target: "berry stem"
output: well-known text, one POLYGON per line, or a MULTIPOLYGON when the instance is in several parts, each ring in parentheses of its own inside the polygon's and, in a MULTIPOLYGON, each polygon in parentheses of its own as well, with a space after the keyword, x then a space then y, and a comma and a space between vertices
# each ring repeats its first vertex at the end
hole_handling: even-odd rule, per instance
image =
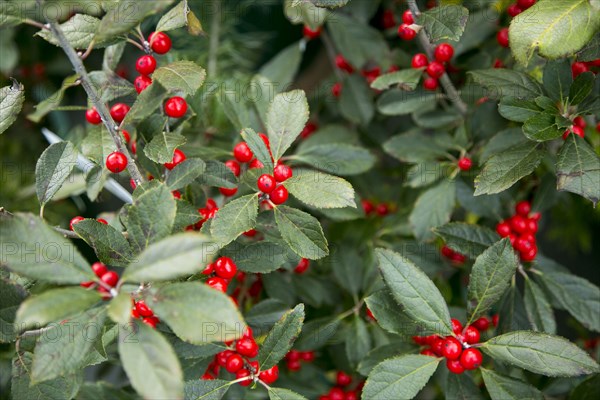
POLYGON ((209 53, 207 67, 207 75, 212 78, 216 76, 218 71, 217 66, 217 56, 219 45, 220 28, 221 18, 221 1, 213 2, 214 6, 213 13, 211 17, 211 23, 209 37, 210 37, 209 44, 209 53))
POLYGON ((140 50, 145 51, 144 47, 134 40, 130 38, 127 38, 127 42, 133 45, 134 45, 140 49, 140 50))
POLYGON ((53 227, 54 230, 66 237, 74 239, 81 239, 81 237, 74 232, 69 230, 63 229, 59 227, 53 227))
MULTIPOLYGON (((451 101, 461 114, 464 115, 467 113, 467 105, 462 100, 457 90, 451 81, 447 73, 445 71, 439 80, 450 101, 451 101)), ((434 60, 434 56, 433 47, 426 34, 425 29, 421 29, 417 36, 420 43, 430 60, 434 60)), ((411 12, 416 19, 421 13, 416 3, 416 0, 407 0, 407 3, 411 12)))
POLYGON ((271 387, 261 380, 259 379, 256 381, 258 382, 269 391, 271 390, 271 387))
POLYGON ((85 90, 89 98, 92 102, 101 116, 102 120, 109 132, 118 150, 126 156, 128 160, 128 164, 127 169, 133 180, 138 185, 145 182, 134 160, 131 156, 127 148, 124 144, 120 133, 117 129, 117 125, 111 116, 107 107, 101 100, 90 80, 86 70, 80 58, 74 49, 69 43, 57 22, 49 22, 50 30, 57 39, 61 47, 67 56, 74 68, 75 72, 79 75, 81 83, 85 90))

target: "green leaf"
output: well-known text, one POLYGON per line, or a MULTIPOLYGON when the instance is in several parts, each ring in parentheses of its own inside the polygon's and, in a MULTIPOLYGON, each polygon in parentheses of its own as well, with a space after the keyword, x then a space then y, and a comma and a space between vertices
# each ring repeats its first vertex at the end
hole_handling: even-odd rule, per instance
POLYGON ((499 113, 505 118, 511 121, 519 122, 523 122, 539 114, 542 110, 539 108, 534 100, 520 99, 515 97, 503 96, 499 104, 498 109, 499 113))
POLYGON ((561 130, 556 124, 556 116, 555 112, 549 112, 541 112, 527 119, 523 127, 523 132, 527 138, 537 141, 545 141, 555 139, 559 137, 563 134, 564 130, 561 130))
POLYGON ((406 115, 423 109, 435 104, 436 100, 439 96, 434 93, 426 92, 418 89, 413 91, 406 91, 398 89, 390 89, 382 94, 377 101, 377 108, 380 113, 387 116, 406 115))
POLYGON ((538 389, 522 381, 512 377, 499 374, 499 373, 484 368, 480 368, 485 385, 492 400, 507 400, 511 399, 516 400, 526 399, 537 400, 544 400, 544 395, 538 389))
POLYGON ((585 139, 581 138, 574 134, 570 134, 561 148, 558 154, 558 159, 556 167, 557 180, 557 190, 562 191, 567 191, 578 194, 597 204, 600 199, 600 159, 585 139))
POLYGON ((309 113, 308 105, 305 93, 301 90, 294 90, 276 95, 268 110, 266 118, 266 125, 272 153, 275 162, 278 161, 302 131, 308 119, 309 113))
POLYGON ((474 80, 477 83, 488 89, 488 97, 496 99, 505 97, 509 97, 525 99, 532 99, 542 94, 541 90, 538 84, 525 73, 509 69, 486 69, 484 70, 477 70, 468 72, 474 80))
POLYGON ((452 222, 434 229, 434 233, 442 238, 447 246, 456 251, 469 257, 474 258, 480 255, 485 250, 500 239, 499 234, 484 226, 470 224, 457 222, 452 222))
POLYGON ((414 69, 407 69, 384 74, 375 79, 371 84, 371 88, 378 90, 385 90, 393 85, 397 85, 404 90, 414 90, 421 79, 423 73, 421 69, 414 69))
POLYGON ((28 214, 17 213, 13 215, 0 210, 0 243, 2 243, 2 264, 22 276, 60 284, 76 284, 96 278, 89 265, 72 242, 44 223, 39 217, 28 214))
POLYGON ((587 328, 596 332, 600 332, 600 315, 596 312, 600 307, 600 288, 587 280, 569 273, 559 272, 545 272, 539 276, 544 287, 548 290, 554 299, 583 325, 587 328))
POLYGON ((151 116, 163 104, 164 98, 167 94, 167 90, 158 82, 154 82, 139 94, 127 115, 122 123, 122 126, 127 127, 135 122, 139 122, 144 120, 151 116))
POLYGON ((177 5, 172 8, 165 14, 161 17, 156 26, 155 32, 163 32, 172 30, 188 25, 188 13, 191 13, 186 0, 181 0, 177 5))
POLYGON ((254 155, 267 169, 272 170, 273 168, 273 162, 270 151, 260 136, 253 130, 249 128, 241 130, 241 135, 244 140, 248 145, 252 151, 254 155))
POLYGON ((15 341, 18 328, 14 323, 16 317, 16 313, 19 306, 27 296, 27 293, 23 287, 6 279, 0 278, 0 343, 9 343, 15 341))
POLYGON ((116 229, 112 226, 101 223, 94 219, 86 219, 79 222, 73 226, 74 231, 89 245, 93 248, 99 260, 105 264, 117 266, 126 266, 132 261, 133 256, 131 247, 121 232, 116 229))
POLYGON ((333 319, 329 317, 325 317, 312 320, 305 324, 301 334, 296 342, 296 348, 301 351, 315 350, 325 346, 336 333, 341 323, 340 319, 333 319))
POLYGON ((332 257, 331 262, 334 276, 344 289, 351 293, 354 296, 358 296, 359 292, 362 287, 364 279, 365 269, 361 255, 354 247, 348 246, 340 246, 337 250, 334 257, 332 257))
POLYGON ((475 179, 475 185, 476 189, 474 195, 491 194, 499 193, 509 188, 520 179, 532 173, 540 163, 544 155, 543 151, 539 149, 537 143, 529 143, 516 145, 491 157, 486 163, 479 175, 475 179))
POLYGON ((96 35, 96 41, 100 42, 113 39, 117 36, 125 34, 134 28, 148 16, 159 12, 173 2, 173 0, 158 0, 150 2, 144 2, 140 3, 129 0, 125 0, 117 3, 105 14, 97 28, 96 35))
POLYGON ((443 157, 447 154, 447 148, 441 143, 439 143, 429 136, 425 136, 422 132, 411 131, 411 132, 400 134, 392 137, 384 143, 383 148, 387 153, 401 161, 412 163, 433 160, 443 157))
POLYGON ((307 398, 297 393, 287 389, 281 388, 272 387, 268 390, 269 398, 271 400, 308 400, 307 398))
POLYGON ((529 142, 524 136, 521 128, 510 128, 501 131, 494 135, 483 148, 483 151, 480 157, 480 163, 483 163, 496 154, 504 151, 514 146, 529 142))
POLYGON ((445 400, 483 400, 484 398, 479 388, 475 384, 470 376, 466 374, 459 374, 449 373, 447 376, 447 380, 445 394, 445 400))
POLYGON ((445 301, 434 283, 416 266, 409 260, 398 254, 388 250, 376 249, 379 268, 387 285, 398 303, 402 305, 403 311, 417 323, 424 328, 443 335, 452 335, 449 312, 445 301))
POLYGON ((297 255, 303 258, 313 259, 319 259, 324 257, 329 254, 328 245, 321 226, 318 220, 309 214, 293 208, 285 206, 279 206, 274 209, 275 220, 278 228, 284 240, 297 255))
POLYGON ((433 357, 421 355, 405 355, 384 361, 375 367, 371 372, 364 387, 363 396, 368 399, 379 400, 388 400, 394 398, 410 399, 414 398, 427 383, 435 371, 441 359, 433 357))
POLYGON ((147 184, 139 186, 134 193, 134 204, 124 208, 125 213, 122 217, 124 226, 127 228, 128 236, 131 246, 138 252, 143 250, 149 245, 162 239, 170 235, 175 221, 177 206, 175 201, 169 189, 163 184, 154 184, 152 181, 147 184))
POLYGON ((345 5, 350 1, 348 0, 308 0, 316 6, 320 7, 333 8, 341 7, 345 5))
POLYGON ((183 399, 183 374, 177 357, 167 340, 159 332, 143 323, 133 321, 128 329, 120 329, 118 345, 122 365, 134 389, 145 398, 158 398, 183 399))
POLYGON ((432 42, 436 42, 440 40, 449 40, 458 41, 463 33, 468 20, 469 12, 465 7, 454 5, 443 6, 435 7, 430 10, 423 12, 420 16, 416 18, 416 23, 424 26, 428 36, 432 42))
POLYGON ((576 386, 571 393, 569 397, 570 400, 592 400, 600 396, 600 375, 596 374, 586 379, 576 386))
POLYGON ((69 176, 75 166, 77 159, 77 152, 71 142, 64 141, 52 144, 44 151, 38 160, 36 166, 36 191, 38 199, 41 205, 45 205, 61 187, 64 182, 69 176))
POLYGON ((76 398, 82 379, 81 374, 70 375, 52 380, 35 384, 31 382, 30 375, 33 354, 29 352, 22 352, 19 356, 15 356, 12 361, 11 397, 16 400, 21 399, 50 399, 55 400, 76 398))
POLYGON ((184 60, 180 61, 176 61, 158 69, 152 74, 152 79, 158 81, 163 87, 169 91, 182 91, 189 95, 194 95, 202 85, 206 77, 206 73, 204 69, 193 62, 184 60))
POLYGON ((346 333, 345 348, 348 360, 352 366, 357 366, 359 363, 367 354, 371 349, 371 338, 367 329, 367 325, 361 317, 355 315, 346 333))
MULTIPOLYGON (((274 57, 261 67, 258 73, 264 78, 266 78, 268 83, 272 84, 276 94, 291 86, 298 71, 302 59, 303 49, 301 42, 294 42, 282 50, 274 57)), ((273 96, 271 95, 264 96, 268 101, 273 96)), ((311 17, 315 17, 314 13, 311 17)))
MULTIPOLYGON (((331 38, 334 43, 336 49, 347 59, 349 63, 357 68, 362 68, 369 61, 381 60, 387 58, 389 53, 389 49, 381 32, 370 26, 342 13, 336 13, 334 18, 330 18, 327 23, 328 30, 331 34, 331 38)), ((314 19, 314 16, 309 16, 310 19, 314 19)))
POLYGON ((287 253, 285 248, 278 244, 266 241, 261 241, 245 246, 240 246, 236 241, 230 246, 225 247, 222 251, 223 254, 232 258, 236 264, 238 269, 242 271, 256 273, 269 273, 281 267, 287 260, 287 253))
POLYGON ((403 354, 408 354, 415 351, 415 347, 407 342, 399 341, 395 341, 390 343, 377 347, 370 351, 362 360, 357 367, 357 371, 364 376, 368 376, 375 366, 387 359, 403 354))
POLYGON ((324 171, 343 176, 360 174, 365 172, 372 168, 377 160, 375 156, 367 149, 350 144, 342 143, 333 143, 310 146, 304 146, 297 151, 290 159, 307 164, 324 171))
POLYGON ((68 287, 66 288, 54 289, 46 291, 38 295, 30 297, 22 303, 17 311, 15 325, 21 331, 34 327, 39 328, 45 326, 49 323, 54 322, 84 310, 97 303, 101 298, 99 292, 92 290, 88 290, 81 287, 68 287))
POLYGON ((455 205, 456 197, 456 191, 455 182, 448 180, 444 181, 422 193, 417 200, 413 209, 409 217, 409 221, 416 237, 421 241, 433 239, 434 235, 432 229, 445 224, 449 221, 455 205))
POLYGON ((305 204, 318 208, 333 208, 356 207, 354 199, 354 190, 349 182, 341 178, 313 170, 302 169, 294 170, 294 176, 286 181, 284 186, 288 189, 289 193, 305 204))
POLYGON ((165 183, 170 190, 176 190, 182 188, 195 181, 198 177, 204 173, 206 165, 200 158, 192 158, 191 159, 187 159, 177 165, 170 171, 165 183))
POLYGON ((24 86, 16 81, 13 81, 13 85, 0 88, 0 134, 4 133, 16 120, 20 112, 25 99, 24 86))
POLYGON ((226 393, 234 381, 228 381, 216 379, 212 380, 195 379, 190 381, 185 382, 184 391, 186 400, 220 400, 226 393))
POLYGON ((486 313, 494 304, 500 300, 510 285, 510 280, 514 275, 518 265, 518 258, 509 241, 507 237, 487 249, 475 260, 469 281, 468 292, 468 302, 469 320, 467 326, 486 313))
POLYGON ((387 289, 383 289, 375 292, 365 299, 367 305, 376 318, 378 325, 387 331, 396 334, 410 336, 423 334, 426 330, 404 312, 402 311, 401 306, 387 289))
POLYGON ((260 348, 258 359, 262 370, 266 370, 276 365, 288 353, 296 339, 300 333, 305 316, 303 304, 298 304, 295 308, 285 313, 270 331, 260 348))
POLYGON ((106 316, 106 308, 100 307, 86 311, 63 323, 57 325, 46 334, 41 335, 36 346, 31 371, 31 381, 36 382, 45 381, 69 374, 76 373, 86 366, 87 358, 95 343, 101 337, 106 316))
POLYGON ((27 115, 28 119, 35 123, 39 123, 46 115, 60 105, 64 96, 65 91, 69 88, 77 85, 76 83, 79 78, 79 75, 71 75, 64 79, 60 89, 54 93, 44 100, 39 103, 35 106, 35 111, 27 115))
POLYGON ((151 160, 160 164, 166 163, 172 161, 174 152, 175 149, 186 143, 186 138, 178 133, 171 133, 163 132, 155 136, 152 139, 144 149, 144 154, 151 160))
POLYGON ((568 94, 569 100, 570 105, 577 105, 584 101, 588 97, 592 91, 594 86, 595 80, 595 75, 591 72, 586 72, 577 76, 572 84, 568 94))
POLYGON ((580 376, 598 372, 600 367, 586 352, 562 337, 531 331, 516 331, 497 336, 484 343, 481 347, 483 351, 493 358, 541 375, 555 377, 559 376, 564 377, 580 376))
POLYGON ((211 342, 223 342, 241 337, 245 325, 239 311, 231 299, 227 295, 199 282, 184 282, 163 286, 150 296, 146 296, 146 301, 160 319, 165 321, 179 338, 193 344, 203 344, 211 342))
POLYGON ((343 89, 339 101, 339 109, 341 114, 350 121, 365 126, 371 121, 375 113, 372 96, 372 92, 362 76, 356 75, 351 75, 344 78, 343 83, 343 89))
POLYGON ((524 299, 525 309, 527 313, 527 316, 534 330, 551 334, 556 334, 556 323, 551 305, 546 295, 538 285, 530 279, 525 279, 524 299))
POLYGON ((216 160, 208 160, 203 174, 198 178, 198 182, 204 185, 216 187, 235 188, 237 185, 237 179, 226 165, 216 160))
POLYGON ((582 48, 592 37, 600 26, 600 18, 588 0, 556 0, 539 2, 534 5, 512 20, 510 25, 509 34, 510 47, 513 55, 519 63, 527 66, 537 50, 541 56, 551 59, 560 58, 574 53, 582 48))
MULTIPOLYGON (((76 14, 60 25, 61 29, 70 45, 76 49, 86 50, 94 38, 97 28, 100 23, 99 19, 93 16, 84 14, 76 14)), ((43 38, 54 45, 59 46, 60 44, 50 30, 42 29, 35 35, 43 38)))
POLYGON ((136 93, 133 84, 118 75, 112 71, 91 71, 88 75, 101 101, 106 102, 110 102, 117 98, 135 94, 136 93))
POLYGON ((258 194, 251 194, 235 199, 219 209, 211 223, 210 230, 213 239, 222 247, 236 239, 240 235, 245 232, 256 227, 256 220, 258 213, 259 200, 258 199, 258 194))
POLYGON ((107 308, 108 316, 117 324, 128 324, 131 318, 132 306, 132 301, 131 294, 121 291, 117 296, 111 299, 109 304, 107 308))
POLYGON ((543 84, 549 96, 555 101, 564 102, 568 96, 570 88, 573 82, 573 75, 571 69, 570 62, 564 58, 563 60, 551 61, 547 63, 543 71, 543 84))
POLYGON ((138 282, 167 280, 192 275, 201 271, 205 268, 206 264, 211 262, 216 248, 205 235, 189 232, 185 232, 168 237, 147 247, 127 268, 122 276, 122 281, 138 282))

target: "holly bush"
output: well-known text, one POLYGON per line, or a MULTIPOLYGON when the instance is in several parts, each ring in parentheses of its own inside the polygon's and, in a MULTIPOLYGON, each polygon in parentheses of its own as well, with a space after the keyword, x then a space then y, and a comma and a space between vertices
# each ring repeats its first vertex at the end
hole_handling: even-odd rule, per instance
POLYGON ((600 79, 600 4, 597 0, 481 1, 289 0, 283 2, 154 0, 68 1, 1 1, 2 76, 0 127, 3 157, 32 172, 20 177, 2 173, 3 203, 0 209, 0 359, 2 396, 17 399, 222 399, 490 399, 599 398, 599 369, 600 293, 598 279, 592 243, 600 221, 595 207, 600 197, 600 79), (63 80, 55 94, 40 90, 40 81, 11 78, 21 57, 39 56, 33 72, 63 80), (33 168, 36 141, 40 130, 49 142, 33 168))

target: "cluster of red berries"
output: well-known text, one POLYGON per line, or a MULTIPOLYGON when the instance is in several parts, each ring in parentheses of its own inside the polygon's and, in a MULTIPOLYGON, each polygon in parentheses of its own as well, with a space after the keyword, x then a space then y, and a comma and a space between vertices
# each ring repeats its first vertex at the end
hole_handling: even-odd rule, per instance
POLYGON ((439 79, 446 71, 445 63, 451 60, 454 54, 454 50, 452 45, 446 43, 442 43, 435 48, 434 55, 435 60, 430 62, 424 53, 419 53, 413 56, 411 64, 412 68, 419 69, 424 69, 424 72, 429 76, 423 80, 423 88, 432 91, 436 90, 439 86, 439 79))
POLYGON ((330 389, 328 393, 319 397, 319 400, 358 400, 362 391, 365 382, 361 381, 352 389, 347 388, 352 384, 352 376, 342 371, 338 371, 336 374, 336 386, 330 389))
POLYGON ((305 258, 301 258, 297 265, 295 266, 294 271, 297 274, 302 274, 306 272, 309 268, 310 264, 310 260, 305 258))
POLYGON ((376 214, 379 216, 386 216, 390 211, 388 205, 384 203, 380 203, 376 205, 372 200, 362 199, 361 203, 364 213, 368 216, 376 214))
POLYGON ((585 132, 586 122, 581 116, 579 116, 573 119, 573 125, 564 131, 562 138, 566 140, 570 133, 572 133, 582 138, 585 136, 585 132))
POLYGON ((598 74, 600 65, 600 59, 596 59, 588 62, 584 62, 578 61, 574 62, 571 67, 572 71, 573 78, 575 78, 579 75, 585 72, 591 71, 595 74, 598 74))
POLYGON ((147 306, 143 300, 136 301, 132 299, 131 317, 135 319, 142 319, 142 322, 149 326, 153 328, 160 322, 159 318, 155 316, 151 308, 147 306))
POLYGON ((310 363, 314 361, 315 357, 314 351, 306 351, 290 350, 285 357, 287 367, 289 371, 296 371, 300 370, 302 366, 301 362, 305 362, 310 363))
POLYGON ((473 370, 479 367, 483 360, 482 354, 478 349, 470 346, 479 342, 481 336, 479 327, 489 328, 489 320, 486 318, 481 318, 474 323, 464 328, 458 319, 451 319, 454 336, 441 337, 437 335, 423 336, 417 336, 413 337, 413 341, 420 345, 424 345, 429 346, 422 350, 421 354, 434 357, 440 357, 442 356, 446 358, 446 365, 449 371, 456 374, 460 374, 467 370, 473 370))
POLYGON ((203 218, 192 227, 196 229, 200 230, 205 222, 209 219, 213 218, 216 214, 219 209, 214 199, 210 198, 206 200, 205 207, 197 209, 199 213, 203 218))
MULTIPOLYGON (((121 173, 127 166, 128 161, 126 155, 118 151, 115 151, 107 156, 106 165, 108 170, 114 173, 121 173)), ((118 123, 121 123, 131 108, 125 103, 116 103, 109 109, 111 117, 118 123)), ((86 119, 90 124, 97 125, 102 123, 101 117, 95 106, 86 111, 86 119)), ((126 143, 129 144, 130 140, 130 134, 125 130, 120 130, 126 143)))
MULTIPOLYGON (((108 270, 107 266, 101 262, 96 262, 92 264, 91 268, 95 275, 104 283, 108 286, 112 288, 116 286, 119 279, 119 275, 114 271, 108 270)), ((97 289, 101 294, 104 299, 108 299, 112 297, 108 289, 98 284, 97 289)), ((80 286, 87 288, 92 287, 97 283, 94 281, 88 281, 80 283, 80 286)))
POLYGON ((462 264, 465 262, 466 258, 464 255, 457 252, 448 247, 449 246, 444 245, 441 249, 441 254, 448 259, 454 264, 458 264, 456 265, 462 264))
POLYGON ((516 204, 515 209, 515 214, 508 219, 497 224, 496 229, 497 233, 502 237, 508 237, 514 249, 519 252, 521 261, 530 262, 534 260, 537 254, 537 250, 535 234, 538 232, 538 222, 541 217, 541 213, 534 213, 530 215, 531 209, 531 204, 527 201, 521 201, 516 204))
POLYGON ((227 257, 220 257, 214 262, 208 264, 202 272, 202 274, 211 276, 207 279, 206 284, 211 287, 222 292, 226 292, 230 281, 236 276, 237 270, 237 266, 231 258, 227 257))
POLYGON ((402 39, 406 41, 413 40, 416 36, 417 32, 410 26, 414 24, 414 19, 412 14, 410 10, 406 10, 402 15, 402 19, 403 23, 399 25, 398 30, 398 36, 402 39))
POLYGON ((230 349, 221 352, 215 355, 214 361, 208 367, 202 378, 206 380, 216 379, 220 369, 222 366, 228 373, 235 374, 236 379, 242 381, 238 382, 241 386, 248 386, 258 379, 267 384, 272 384, 279 378, 279 367, 276 365, 269 369, 261 371, 258 361, 250 361, 258 355, 259 347, 254 339, 252 331, 250 327, 246 327, 242 337, 234 343, 232 342, 226 344, 230 349))
MULTIPOLYGON (((380 76, 382 72, 380 66, 374 66, 369 68, 365 68, 360 71, 361 74, 369 85, 374 81, 380 76)), ((337 68, 351 75, 356 69, 340 54, 338 54, 335 59, 335 63, 337 68)), ((336 82, 331 89, 332 95, 337 98, 341 95, 342 90, 343 86, 342 86, 341 82, 336 82)), ((399 70, 399 67, 395 65, 391 65, 387 71, 387 73, 395 72, 399 70)))

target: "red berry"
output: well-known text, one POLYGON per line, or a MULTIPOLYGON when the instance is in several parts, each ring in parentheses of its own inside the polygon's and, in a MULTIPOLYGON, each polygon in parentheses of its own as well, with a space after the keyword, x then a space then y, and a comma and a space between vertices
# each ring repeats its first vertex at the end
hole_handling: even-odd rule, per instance
POLYGON ((527 224, 527 231, 532 234, 535 234, 538 230, 538 222, 534 218, 530 218, 526 220, 527 224))
POLYGON ((536 0, 517 0, 517 3, 519 7, 523 10, 525 10, 529 8, 535 4, 536 2, 536 0))
POLYGON ((302 258, 298 263, 296 267, 294 268, 294 272, 298 274, 302 274, 308 270, 310 263, 310 262, 308 259, 304 258, 302 258))
POLYGON ((585 120, 582 116, 578 116, 573 119, 573 124, 582 128, 585 128, 587 124, 585 120))
POLYGON ((158 54, 166 54, 171 48, 171 41, 170 37, 166 34, 162 32, 154 32, 149 35, 149 42, 152 50, 158 54))
POLYGON ((229 160, 224 163, 232 172, 236 177, 239 177, 241 170, 240 164, 235 160, 229 160))
POLYGON ((449 44, 445 43, 442 43, 435 48, 434 55, 435 59, 440 62, 446 62, 450 60, 453 56, 454 52, 453 46, 449 44))
POLYGON ((106 265, 101 262, 96 262, 92 264, 91 268, 97 277, 102 277, 108 270, 106 266, 106 265))
POLYGON ((246 326, 243 331, 242 336, 244 338, 253 338, 253 331, 251 327, 250 326, 246 326))
POLYGON ((361 203, 364 213, 368 215, 374 212, 374 208, 375 208, 372 202, 368 200, 362 200, 361 203))
POLYGON ((269 139, 267 135, 263 133, 258 133, 259 136, 269 151, 270 151, 270 143, 269 139))
MULTIPOLYGON (((236 379, 247 378, 245 377, 250 377, 250 371, 244 368, 236 372, 236 379)), ((249 379, 238 382, 240 386, 248 386, 252 383, 252 379, 249 379)))
POLYGON ((186 114, 187 110, 187 103, 185 99, 179 96, 175 96, 168 99, 165 104, 164 108, 166 115, 172 118, 181 118, 186 114))
POLYGON ((285 357, 287 360, 296 361, 300 359, 301 354, 302 353, 296 350, 290 350, 286 355, 285 357))
POLYGON ((148 87, 152 83, 152 79, 147 76, 141 75, 137 77, 136 77, 134 81, 134 86, 137 93, 139 94, 148 87))
POLYGON ((235 347, 237 352, 242 355, 249 358, 253 358, 257 356, 258 352, 258 346, 254 339, 250 338, 243 338, 235 342, 235 347))
POLYGON ((446 365, 449 371, 455 374, 461 374, 463 373, 465 369, 462 365, 459 360, 452 360, 448 359, 446 362, 446 365))
POLYGON ((233 154, 236 160, 242 163, 246 163, 252 159, 254 155, 249 147, 246 142, 240 142, 235 146, 233 150, 233 154))
POLYGON ((463 157, 458 160, 458 165, 459 169, 463 171, 467 171, 471 169, 472 165, 472 161, 470 158, 466 157, 463 157))
POLYGON ((225 369, 230 373, 235 373, 241 369, 242 369, 244 365, 244 361, 242 357, 238 354, 231 354, 227 359, 225 365, 225 369))
POLYGON ((153 316, 149 317, 144 317, 141 321, 152 328, 156 328, 156 325, 160 322, 159 319, 153 316))
POLYGON ((464 331, 463 335, 464 337, 464 341, 469 344, 474 344, 479 342, 480 338, 480 331, 474 326, 468 326, 464 331))
POLYGON ((430 349, 425 349, 421 351, 420 354, 433 357, 437 357, 436 353, 430 349))
POLYGON ((484 317, 480 317, 480 318, 475 321, 474 320, 473 326, 479 330, 480 331, 484 331, 488 329, 489 329, 490 321, 488 318, 484 317))
POLYGON ((385 204, 383 203, 376 206, 375 211, 379 216, 386 216, 389 212, 388 206, 385 204))
POLYGON ((571 65, 573 77, 574 78, 581 74, 582 73, 589 71, 589 67, 585 63, 581 62, 576 62, 571 65))
POLYGON ((494 327, 497 327, 499 322, 499 316, 500 315, 496 314, 492 316, 492 323, 494 327))
POLYGON ((527 253, 532 249, 533 245, 532 243, 522 237, 519 237, 515 242, 514 246, 515 250, 519 251, 521 253, 527 253))
POLYGON ((525 233, 527 230, 527 224, 526 220, 523 216, 519 215, 516 215, 510 218, 510 225, 513 232, 515 232, 519 234, 525 233))
POLYGON ((345 400, 345 394, 343 390, 341 388, 337 387, 332 387, 334 388, 331 388, 328 394, 329 399, 332 400, 345 400))
POLYGON ((232 279, 236 275, 237 271, 237 267, 231 258, 227 257, 219 257, 214 264, 214 270, 216 275, 224 279, 232 279))
POLYGON ((126 143, 126 144, 130 144, 129 143, 131 139, 129 132, 125 130, 121 130, 121 132, 126 143))
POLYGON ((228 283, 226 280, 220 277, 210 277, 206 282, 206 284, 214 289, 218 290, 224 293, 227 291, 228 283))
POLYGON ((228 197, 232 196, 236 194, 238 189, 237 188, 226 188, 223 187, 219 188, 220 193, 227 197, 228 197))
POLYGON ((337 82, 332 86, 331 91, 333 96, 337 98, 341 95, 342 88, 342 84, 339 82, 337 82))
POLYGON ((117 283, 119 279, 119 277, 117 273, 113 271, 107 271, 102 275, 100 279, 109 286, 114 287, 117 283))
POLYGON ((463 351, 460 357, 460 364, 467 370, 472 370, 477 368, 481 365, 483 358, 481 353, 478 349, 472 348, 468 348, 463 351))
POLYGON ((348 374, 342 371, 338 371, 336 377, 336 384, 339 386, 345 386, 349 385, 352 381, 352 377, 348 374))
POLYGON ((507 12, 511 17, 515 17, 516 16, 522 12, 522 9, 516 4, 512 4, 508 7, 507 8, 507 12))
POLYGON ((383 11, 382 20, 382 24, 384 29, 389 29, 395 26, 396 26, 396 22, 395 17, 393 10, 387 9, 383 11))
POLYGON ((135 305, 135 308, 138 313, 143 317, 149 317, 153 315, 154 314, 152 310, 147 306, 143 300, 139 300, 135 305))
POLYGON ((439 87, 439 83, 437 79, 430 77, 426 77, 423 82, 423 86, 425 90, 434 91, 439 87))
POLYGON ((310 362, 314 361, 315 357, 314 351, 303 351, 305 352, 300 352, 300 357, 303 361, 310 362))
POLYGON ((260 380, 267 384, 271 384, 275 382, 278 378, 279 374, 279 369, 277 365, 276 365, 271 368, 260 372, 259 377, 260 380))
POLYGON ((129 106, 123 103, 117 103, 111 107, 110 112, 111 117, 117 122, 119 123, 123 121, 128 112, 129 112, 130 108, 129 106))
POLYGON ((341 54, 338 54, 335 59, 336 66, 341 70, 342 70, 348 73, 353 73, 354 69, 341 54))
POLYGON ((281 185, 277 187, 270 193, 270 199, 274 204, 279 205, 285 203, 285 202, 288 198, 288 193, 287 189, 283 186, 281 185))
POLYGON ((307 138, 315 132, 318 128, 317 124, 311 121, 307 122, 300 135, 303 139, 307 138))
POLYGON ((410 10, 406 10, 402 15, 402 20, 405 24, 409 25, 414 24, 414 19, 412 14, 410 10))
POLYGON ((185 160, 186 160, 186 156, 184 152, 178 149, 175 149, 173 155, 172 161, 164 164, 164 165, 166 169, 171 170, 176 166, 185 160))
POLYGON ((96 221, 105 225, 108 225, 108 223, 105 219, 101 218, 97 218, 96 221))
POLYGON ((414 69, 426 67, 428 65, 428 61, 427 56, 423 53, 418 53, 413 56, 411 63, 412 68, 416 68, 414 69))
POLYGON ((521 260, 525 262, 530 262, 534 260, 537 254, 537 248, 534 244, 529 251, 521 253, 521 260))
POLYGON ((258 178, 257 183, 258 188, 261 192, 266 193, 270 193, 274 190, 277 183, 274 177, 268 174, 263 174, 258 178))
POLYGON ((228 358, 232 355, 236 353, 235 352, 231 350, 225 350, 221 352, 220 352, 215 355, 215 360, 218 366, 225 366, 228 358))
POLYGON ((509 236, 511 232, 511 228, 508 222, 502 221, 496 225, 496 231, 501 237, 505 237, 509 236))
POLYGON ((431 350, 438 356, 442 356, 443 352, 443 348, 444 342, 445 340, 440 338, 436 338, 431 345, 431 350))
POLYGON ((207 264, 203 271, 201 273, 205 275, 211 275, 214 271, 214 264, 212 263, 208 263, 210 264, 207 264))
POLYGON ((445 72, 445 68, 444 65, 437 61, 433 61, 428 65, 426 69, 426 73, 433 78, 437 79, 441 77, 445 72))
POLYGON ((85 115, 88 123, 95 125, 102 123, 102 120, 100 115, 94 106, 93 108, 87 110, 85 115))
POLYGON ((153 56, 149 55, 145 55, 138 58, 136 62, 136 70, 142 75, 147 76, 151 74, 155 71, 157 65, 156 60, 153 56))
POLYGON ((500 46, 507 48, 509 47, 509 33, 508 28, 502 28, 497 34, 496 38, 500 46))
POLYGON ((286 165, 282 164, 278 164, 274 169, 274 177, 277 182, 283 182, 292 177, 293 173, 292 168, 286 165))
POLYGON ((126 156, 122 152, 115 151, 107 156, 106 165, 107 169, 113 173, 119 173, 126 169, 128 161, 126 156))
POLYGON ((463 326, 459 320, 453 318, 451 321, 452 329, 454 334, 459 334, 462 332, 463 328, 463 326))
POLYGON ((321 33, 323 27, 319 27, 313 30, 308 25, 304 25, 303 29, 303 33, 304 37, 308 40, 311 40, 319 37, 321 33))
POLYGON ((398 34, 400 38, 406 41, 409 41, 414 39, 416 35, 416 32, 406 24, 405 25, 404 23, 399 26, 398 30, 398 34))
POLYGON ((442 355, 448 359, 453 360, 457 360, 460 356, 462 352, 462 345, 456 338, 452 337, 447 337, 444 341, 442 348, 442 355))
POLYGON ((495 59, 494 63, 493 64, 493 68, 497 68, 496 69, 500 68, 504 68, 505 66, 501 59, 495 59))
POLYGON ((516 204, 515 208, 515 212, 519 215, 526 217, 528 216, 531 210, 531 206, 529 202, 527 201, 521 201, 516 204))
POLYGON ((73 225, 85 219, 84 217, 80 216, 76 216, 70 220, 70 229, 73 230, 73 225))
POLYGON ((579 126, 572 126, 571 128, 571 132, 581 137, 582 139, 585 135, 585 132, 583 127, 579 126))
POLYGON ((596 130, 599 134, 600 132, 600 122, 598 122, 596 126, 596 130))

